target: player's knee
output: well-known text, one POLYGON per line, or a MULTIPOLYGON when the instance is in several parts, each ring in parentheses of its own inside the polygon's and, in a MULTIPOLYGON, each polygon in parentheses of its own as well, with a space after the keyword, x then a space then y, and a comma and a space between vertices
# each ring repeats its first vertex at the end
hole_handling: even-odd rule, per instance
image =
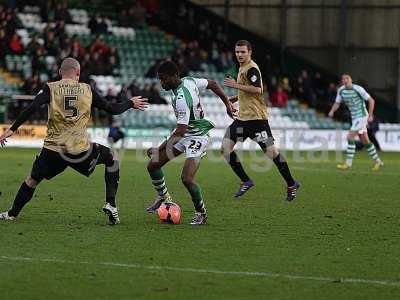
POLYGON ((111 164, 106 165, 106 172, 109 173, 114 173, 118 172, 119 174, 120 166, 119 161, 117 160, 113 160, 111 164))
POLYGON ((353 133, 349 133, 347 136, 347 140, 349 141, 353 141, 355 139, 355 135, 353 133))
POLYGON ((265 153, 266 154, 268 158, 273 159, 279 155, 279 151, 278 150, 275 146, 271 146, 271 147, 266 148, 265 153))
POLYGON ((181 176, 181 180, 184 185, 186 186, 190 186, 194 184, 194 178, 192 178, 192 177, 185 174, 182 174, 181 176))
POLYGON ((36 188, 36 186, 40 183, 34 179, 30 176, 29 176, 25 179, 25 183, 31 188, 36 188))
POLYGON ((225 158, 229 158, 230 155, 233 151, 233 149, 230 149, 232 148, 226 145, 222 145, 220 149, 221 156, 222 154, 225 158))
POLYGON ((110 149, 109 148, 106 154, 105 152, 105 163, 106 167, 113 167, 115 163, 115 161, 116 161, 118 160, 114 160, 114 155, 110 149))
POLYGON ((228 139, 224 138, 221 145, 220 151, 222 155, 226 156, 230 154, 233 150, 234 149, 234 145, 232 141, 228 139))

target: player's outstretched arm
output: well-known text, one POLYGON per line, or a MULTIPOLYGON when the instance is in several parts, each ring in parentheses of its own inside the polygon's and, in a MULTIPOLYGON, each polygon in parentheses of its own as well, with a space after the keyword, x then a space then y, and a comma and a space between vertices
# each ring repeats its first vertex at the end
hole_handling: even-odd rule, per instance
POLYGON ((101 96, 95 91, 93 91, 93 98, 92 105, 97 108, 105 111, 113 115, 118 115, 132 108, 144 111, 148 106, 148 99, 143 97, 139 96, 134 97, 127 101, 120 103, 110 103, 101 96))
POLYGON ((233 106, 231 101, 230 103, 228 96, 225 93, 222 88, 216 81, 212 80, 208 80, 208 84, 207 89, 209 89, 215 94, 222 100, 226 107, 227 113, 233 119, 236 112, 236 110, 233 106))
POLYGON ((27 121, 40 106, 44 104, 48 104, 50 101, 50 91, 47 85, 45 85, 45 86, 35 97, 31 104, 23 111, 20 114, 15 121, 12 126, 3 133, 0 137, 0 144, 3 148, 7 142, 7 138, 11 137, 14 133, 23 123, 27 121))
POLYGON ((332 105, 332 107, 329 113, 328 114, 328 115, 331 119, 333 117, 335 112, 339 109, 340 105, 340 103, 336 102, 332 105))

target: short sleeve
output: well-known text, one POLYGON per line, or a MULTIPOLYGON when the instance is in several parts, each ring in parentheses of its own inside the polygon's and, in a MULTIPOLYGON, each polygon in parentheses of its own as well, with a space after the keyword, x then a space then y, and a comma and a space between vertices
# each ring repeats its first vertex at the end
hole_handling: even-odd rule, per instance
POLYGON ((176 102, 176 112, 177 124, 189 125, 190 114, 190 110, 185 99, 183 94, 178 94, 176 102))
POLYGON ((337 94, 335 100, 336 103, 341 103, 343 100, 340 93, 341 90, 339 89, 337 92, 337 94))
POLYGON ((355 89, 364 100, 367 101, 370 97, 369 93, 362 87, 360 86, 354 86, 355 89))
POLYGON ((203 90, 207 89, 208 85, 208 80, 203 78, 193 78, 194 81, 196 85, 200 92, 201 91, 205 91, 203 90))
POLYGON ((261 87, 261 76, 260 72, 257 68, 253 67, 247 71, 247 78, 252 86, 257 87, 261 87))

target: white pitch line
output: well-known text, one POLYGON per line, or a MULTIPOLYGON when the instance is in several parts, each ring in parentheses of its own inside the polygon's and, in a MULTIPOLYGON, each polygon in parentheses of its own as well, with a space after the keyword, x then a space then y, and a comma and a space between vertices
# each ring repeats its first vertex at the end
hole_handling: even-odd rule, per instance
POLYGON ((146 270, 169 271, 191 273, 213 274, 220 275, 226 275, 248 277, 257 277, 280 278, 292 280, 305 280, 338 283, 356 283, 370 285, 376 285, 400 287, 400 281, 379 280, 356 278, 340 278, 326 277, 308 276, 284 274, 279 273, 265 272, 232 271, 226 271, 211 269, 205 269, 185 268, 165 266, 160 266, 122 263, 102 262, 74 261, 69 261, 60 259, 46 258, 13 257, 5 256, 0 256, 0 260, 33 262, 66 264, 89 265, 115 267, 141 269, 146 270))

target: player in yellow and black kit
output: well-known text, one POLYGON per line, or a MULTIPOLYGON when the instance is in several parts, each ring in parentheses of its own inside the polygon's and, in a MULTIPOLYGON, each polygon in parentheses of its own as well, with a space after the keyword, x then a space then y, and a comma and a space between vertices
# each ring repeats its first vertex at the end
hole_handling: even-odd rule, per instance
POLYGON ((147 107, 147 99, 139 97, 134 97, 128 101, 116 104, 110 104, 88 85, 84 83, 79 83, 80 66, 78 61, 72 58, 67 58, 62 62, 60 70, 61 80, 47 83, 43 89, 38 93, 30 106, 24 111, 20 115, 14 123, 5 133, 0 136, 0 145, 4 146, 7 138, 11 136, 35 111, 39 106, 48 104, 48 114, 47 135, 45 139, 43 148, 34 163, 31 173, 22 184, 17 194, 12 207, 9 211, 0 214, 0 219, 7 220, 13 220, 18 216, 25 204, 30 201, 38 184, 44 179, 49 180, 61 173, 69 166, 83 175, 89 176, 98 164, 105 164, 106 202, 102 210, 108 215, 110 225, 119 224, 119 218, 115 199, 118 187, 119 175, 119 163, 108 148, 100 144, 90 143, 87 131, 87 126, 91 116, 91 108, 95 107, 115 115, 120 114, 132 108, 143 110, 147 107))
POLYGON ((238 95, 230 98, 231 102, 239 101, 239 116, 228 128, 224 137, 222 145, 222 151, 226 159, 235 173, 242 181, 240 188, 234 197, 239 198, 254 186, 254 182, 247 175, 234 150, 235 144, 239 141, 244 142, 248 137, 258 143, 261 148, 270 159, 272 159, 287 184, 287 200, 290 201, 294 200, 300 184, 294 180, 291 174, 287 163, 285 159, 274 145, 274 139, 268 121, 267 108, 263 98, 263 87, 261 74, 258 65, 251 59, 252 51, 251 44, 245 40, 241 40, 236 43, 235 48, 236 57, 240 65, 237 81, 232 78, 225 78, 224 85, 238 90, 238 95))

